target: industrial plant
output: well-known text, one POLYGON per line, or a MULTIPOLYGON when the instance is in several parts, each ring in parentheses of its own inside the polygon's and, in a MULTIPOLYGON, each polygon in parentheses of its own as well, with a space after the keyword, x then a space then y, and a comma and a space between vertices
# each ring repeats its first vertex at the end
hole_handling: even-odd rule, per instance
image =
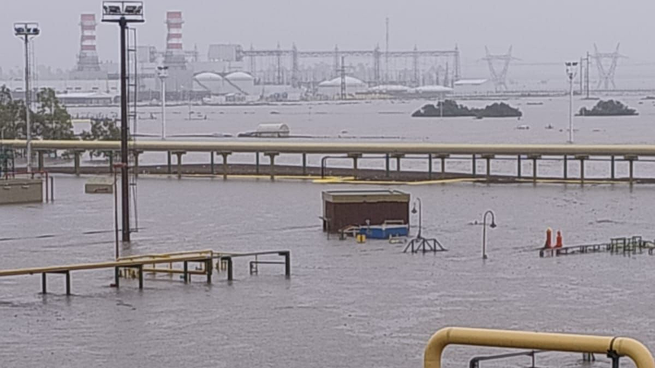
MULTIPOLYGON (((512 63, 519 60, 513 56, 512 47, 504 54, 492 54, 487 47, 485 56, 478 61, 488 65, 488 75, 464 78, 459 47, 443 50, 413 48, 405 51, 391 50, 389 44, 389 18, 386 23, 386 46, 375 45, 367 49, 349 50, 336 47, 329 50, 302 50, 292 43, 289 48, 278 44, 272 48, 245 47, 235 43, 210 44, 204 52, 195 47, 190 48, 185 44, 183 34, 185 20, 181 11, 167 11, 164 20, 167 30, 164 49, 139 43, 135 32, 130 32, 128 39, 129 77, 133 93, 130 98, 133 102, 158 104, 164 92, 170 102, 180 101, 209 104, 249 104, 263 102, 314 100, 402 98, 442 98, 446 95, 475 95, 506 94, 518 90, 510 85, 509 71, 512 63)), ((52 88, 64 105, 110 105, 118 103, 120 91, 119 65, 115 62, 104 62, 99 59, 96 32, 98 25, 95 13, 80 14, 79 51, 76 64, 70 71, 57 74, 42 72, 33 64, 33 89, 52 88)), ((589 68, 592 60, 598 70, 596 90, 616 90, 614 76, 620 56, 617 46, 613 53, 601 53, 594 44, 595 53, 580 62, 580 93, 589 92, 589 68)), ((7 86, 17 98, 22 98, 25 90, 21 75, 0 74, 0 84, 7 86)))

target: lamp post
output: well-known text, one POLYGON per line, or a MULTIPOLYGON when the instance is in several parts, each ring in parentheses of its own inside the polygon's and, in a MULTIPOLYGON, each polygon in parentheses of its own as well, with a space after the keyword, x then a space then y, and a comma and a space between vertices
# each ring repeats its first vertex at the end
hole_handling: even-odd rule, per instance
POLYGON ((103 1, 103 22, 119 23, 120 29, 121 85, 121 181, 122 207, 122 241, 130 242, 130 222, 129 209, 130 205, 129 194, 130 187, 129 186, 128 137, 129 123, 128 119, 127 80, 127 57, 126 42, 128 26, 129 23, 143 23, 145 20, 143 16, 143 2, 139 1, 103 1))
POLYGON ((483 218, 483 229, 482 250, 482 256, 483 260, 487 259, 488 258, 486 252, 486 236, 487 220, 487 216, 491 214, 491 222, 490 226, 492 229, 497 227, 496 223, 495 222, 495 215, 493 211, 489 210, 484 213, 483 218))
POLYGON ((15 35, 24 40, 25 62, 25 101, 26 115, 25 119, 26 123, 26 146, 27 156, 26 171, 31 174, 32 170, 31 129, 31 100, 30 77, 29 40, 30 42, 30 37, 37 37, 40 33, 39 23, 30 22, 22 22, 20 23, 15 23, 14 26, 15 35))
POLYGON ((566 68, 566 73, 569 80, 569 134, 568 143, 573 144, 573 82, 577 74, 577 68, 578 62, 574 61, 575 62, 565 62, 566 68))
POLYGON ((162 125, 161 130, 162 140, 166 140, 166 80, 168 76, 168 67, 161 65, 157 67, 158 76, 160 80, 161 84, 161 95, 162 113, 161 111, 162 117, 162 125))
POLYGON ((422 204, 421 199, 417 197, 415 201, 414 200, 414 205, 412 210, 412 214, 416 214, 418 213, 419 219, 419 229, 417 237, 419 239, 421 238, 422 226, 422 204), (418 211, 417 210, 417 202, 418 204, 418 211))

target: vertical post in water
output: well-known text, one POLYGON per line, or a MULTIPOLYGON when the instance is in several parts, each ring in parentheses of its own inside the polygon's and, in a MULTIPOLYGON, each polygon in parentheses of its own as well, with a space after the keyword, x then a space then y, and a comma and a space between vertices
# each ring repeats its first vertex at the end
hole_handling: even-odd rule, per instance
POLYGON ((522 175, 522 162, 521 155, 518 155, 517 158, 517 177, 520 179, 522 175))
POLYGON ((122 205, 122 238, 124 242, 130 242, 131 233, 130 226, 130 217, 129 180, 128 176, 129 172, 128 141, 129 136, 128 127, 128 119, 127 80, 127 56, 126 51, 127 22, 126 18, 122 17, 119 22, 120 29, 121 79, 121 160, 122 164, 121 169, 121 183, 122 205))
POLYGON ((70 271, 66 270, 68 271, 65 271, 66 285, 66 295, 71 295, 71 286, 70 271))
POLYGON ((390 155, 387 153, 385 156, 385 177, 387 177, 387 179, 390 175, 390 155))
POLYGON ((227 263, 227 270, 228 276, 227 274, 228 281, 233 281, 233 261, 231 257, 227 257, 223 259, 225 259, 227 263))
POLYGON ((304 153, 302 155, 302 174, 305 175, 307 174, 307 155, 308 154, 304 153))
POLYGON ((611 156, 611 179, 614 180, 615 178, 615 156, 611 156))
POLYGON ((286 251, 281 253, 281 255, 283 255, 285 259, 285 275, 286 277, 290 277, 291 275, 291 268, 290 251, 286 251))
POLYGON ((210 173, 212 176, 215 175, 215 154, 212 150, 212 152, 210 152, 210 173))
POLYGON ((433 165, 433 159, 432 154, 428 154, 428 179, 430 180, 432 179, 433 165))
POLYGON ((144 284, 143 269, 143 265, 139 265, 138 268, 139 287, 139 289, 143 289, 144 284))
POLYGON ((477 167, 476 156, 474 153, 472 156, 472 176, 475 177, 477 173, 477 167))

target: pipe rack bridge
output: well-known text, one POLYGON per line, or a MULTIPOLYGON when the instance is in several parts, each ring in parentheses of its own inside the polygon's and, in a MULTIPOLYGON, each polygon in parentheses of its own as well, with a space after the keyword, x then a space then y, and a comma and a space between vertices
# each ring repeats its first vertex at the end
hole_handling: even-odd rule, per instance
MULTIPOLYGON (((233 141, 211 142, 157 141, 139 141, 130 143, 130 149, 135 151, 154 152, 184 151, 189 152, 237 152, 241 153, 274 152, 281 154, 346 154, 350 153, 371 154, 422 154, 501 155, 536 155, 553 156, 570 155, 623 156, 627 155, 655 157, 655 145, 575 145, 553 144, 449 144, 427 143, 353 143, 331 142, 243 142, 233 141)), ((31 142, 33 150, 79 150, 120 151, 120 141, 86 141, 36 140, 31 142)), ((0 145, 16 148, 26 148, 26 140, 0 140, 0 145)))
POLYGON ((441 360, 444 349, 450 345, 461 345, 489 347, 545 350, 552 351, 607 354, 612 360, 612 368, 619 368, 619 358, 626 356, 633 360, 637 368, 655 368, 655 362, 651 353, 643 344, 636 340, 624 337, 613 337, 552 333, 545 333, 499 330, 449 327, 439 330, 430 339, 425 349, 424 356, 424 368, 441 368, 441 360))
POLYGON ((278 251, 269 251, 246 253, 235 253, 215 252, 211 250, 202 250, 160 254, 150 254, 126 257, 113 261, 56 266, 27 268, 10 270, 0 270, 0 277, 5 277, 42 274, 42 293, 47 294, 47 282, 46 275, 51 274, 64 274, 66 279, 66 294, 71 296, 71 271, 86 271, 102 269, 114 269, 115 286, 119 287, 119 278, 129 276, 138 277, 139 288, 143 290, 144 273, 156 274, 161 273, 169 275, 180 274, 185 283, 191 282, 191 275, 205 275, 207 283, 211 283, 214 268, 213 261, 217 260, 216 271, 227 270, 227 281, 233 281, 233 258, 252 258, 256 260, 250 262, 251 274, 253 273, 253 265, 264 264, 282 264, 285 268, 285 276, 289 278, 291 273, 290 252, 286 250, 278 251), (274 261, 258 260, 263 256, 278 256, 283 257, 283 261, 274 261), (188 269, 191 264, 199 265, 194 269, 188 269), (174 264, 181 264, 183 268, 175 268, 174 264), (162 264, 166 267, 157 267, 162 264))
MULTIPOLYGON (((134 158, 134 171, 138 176, 139 168, 139 155, 146 152, 166 152, 168 156, 167 174, 172 175, 172 155, 177 156, 177 176, 182 177, 182 156, 191 152, 205 152, 210 154, 211 175, 215 174, 214 158, 216 154, 223 156, 223 174, 226 179, 228 172, 228 157, 234 153, 252 153, 255 157, 255 173, 260 175, 260 154, 270 157, 270 178, 275 178, 275 158, 281 154, 298 154, 302 156, 302 174, 307 175, 307 155, 322 155, 321 176, 324 176, 326 160, 330 158, 349 159, 353 162, 352 175, 356 180, 359 176, 358 161, 365 159, 385 159, 385 177, 390 179, 390 160, 395 158, 397 171, 400 172, 401 159, 426 159, 428 164, 427 180, 433 179, 433 160, 440 160, 441 174, 445 174, 448 160, 471 160, 471 174, 457 173, 463 177, 477 177, 477 159, 486 161, 486 177, 488 181, 493 178, 492 162, 502 160, 516 160, 516 178, 531 178, 535 183, 538 179, 538 162, 555 159, 562 161, 562 180, 569 180, 569 160, 579 161, 579 179, 583 184, 585 180, 585 161, 608 161, 610 165, 610 180, 616 180, 616 161, 628 162, 630 175, 626 178, 633 184, 635 161, 655 162, 655 145, 580 145, 548 144, 445 144, 431 143, 357 142, 319 141, 312 142, 280 141, 206 141, 198 142, 141 140, 137 142, 131 142, 129 148, 134 158), (524 161, 532 162, 532 174, 521 173, 524 161), (342 157, 330 156, 337 154, 342 157)), ((111 152, 120 150, 120 141, 74 141, 50 140, 46 141, 32 141, 32 151, 38 152, 38 170, 44 170, 44 153, 55 150, 66 150, 73 152, 75 165, 75 174, 80 175, 80 156, 87 151, 98 151, 111 152)), ((26 148, 26 142, 22 140, 0 140, 0 145, 20 149, 26 148)), ((652 182, 655 178, 641 176, 638 180, 652 182)), ((550 179, 561 180, 559 176, 550 179)), ((110 168, 113 160, 110 155, 110 168)))

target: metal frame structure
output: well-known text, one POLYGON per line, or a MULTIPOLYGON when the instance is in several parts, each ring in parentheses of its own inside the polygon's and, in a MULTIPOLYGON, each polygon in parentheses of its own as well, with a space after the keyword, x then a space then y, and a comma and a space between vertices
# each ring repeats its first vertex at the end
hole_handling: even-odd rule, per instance
POLYGON ((31 174, 32 168, 31 121, 32 97, 32 93, 30 85, 31 78, 30 65, 30 37, 35 37, 40 35, 41 31, 38 23, 32 22, 22 22, 14 24, 15 36, 22 38, 24 42, 25 60, 25 107, 26 114, 25 118, 26 124, 26 137, 27 143, 26 145, 27 157, 26 171, 31 174))
POLYGON ((399 82, 390 80, 388 76, 388 71, 381 73, 382 61, 383 56, 385 60, 385 68, 395 59, 412 59, 412 80, 408 82, 420 84, 420 59, 445 57, 451 59, 454 65, 453 74, 447 77, 453 83, 461 78, 460 54, 457 46, 452 50, 420 50, 416 47, 410 51, 381 51, 379 45, 371 50, 340 50, 337 45, 333 51, 300 51, 294 44, 291 49, 282 49, 278 43, 277 49, 253 49, 245 50, 239 49, 237 59, 249 58, 250 73, 257 78, 258 72, 258 59, 271 58, 275 59, 275 83, 283 84, 285 80, 284 75, 285 65, 283 65, 285 60, 290 60, 291 65, 290 69, 291 73, 290 80, 293 85, 298 85, 303 82, 300 74, 301 59, 318 58, 333 59, 333 77, 339 77, 340 63, 341 57, 356 58, 363 58, 372 60, 373 74, 373 80, 367 82, 378 85, 382 83, 399 82))
POLYGON ((424 253, 429 252, 435 252, 448 251, 443 246, 436 238, 429 239, 422 237, 422 202, 420 198, 416 198, 413 208, 411 212, 419 215, 419 230, 416 238, 412 239, 405 248, 403 252, 411 251, 411 253, 416 253, 420 252, 424 253), (416 205, 418 202, 418 211, 416 205))
POLYGON ((627 58, 619 53, 620 43, 617 43, 615 51, 610 53, 603 53, 599 52, 596 44, 594 44, 594 50, 595 52, 593 56, 598 70, 599 80, 598 79, 597 90, 602 87, 606 90, 609 90, 611 84, 612 89, 616 89, 615 81, 614 80, 616 69, 618 65, 618 60, 621 58, 627 58), (607 70, 603 62, 608 59, 611 61, 608 69, 607 70))
POLYGON ((102 22, 118 23, 120 30, 121 85, 121 182, 122 204, 122 241, 130 242, 131 225, 130 224, 130 194, 129 171, 129 121, 128 112, 129 108, 128 83, 128 47, 127 42, 129 23, 141 23, 145 22, 143 14, 143 2, 139 1, 104 1, 103 4, 102 22))
POLYGON ((506 81, 509 68, 511 61, 518 60, 512 56, 512 46, 510 46, 506 54, 501 54, 495 55, 490 53, 488 47, 485 46, 486 56, 481 60, 487 61, 489 70, 496 92, 505 91, 509 90, 506 81), (503 66, 499 73, 496 69, 494 62, 501 61, 503 66))

